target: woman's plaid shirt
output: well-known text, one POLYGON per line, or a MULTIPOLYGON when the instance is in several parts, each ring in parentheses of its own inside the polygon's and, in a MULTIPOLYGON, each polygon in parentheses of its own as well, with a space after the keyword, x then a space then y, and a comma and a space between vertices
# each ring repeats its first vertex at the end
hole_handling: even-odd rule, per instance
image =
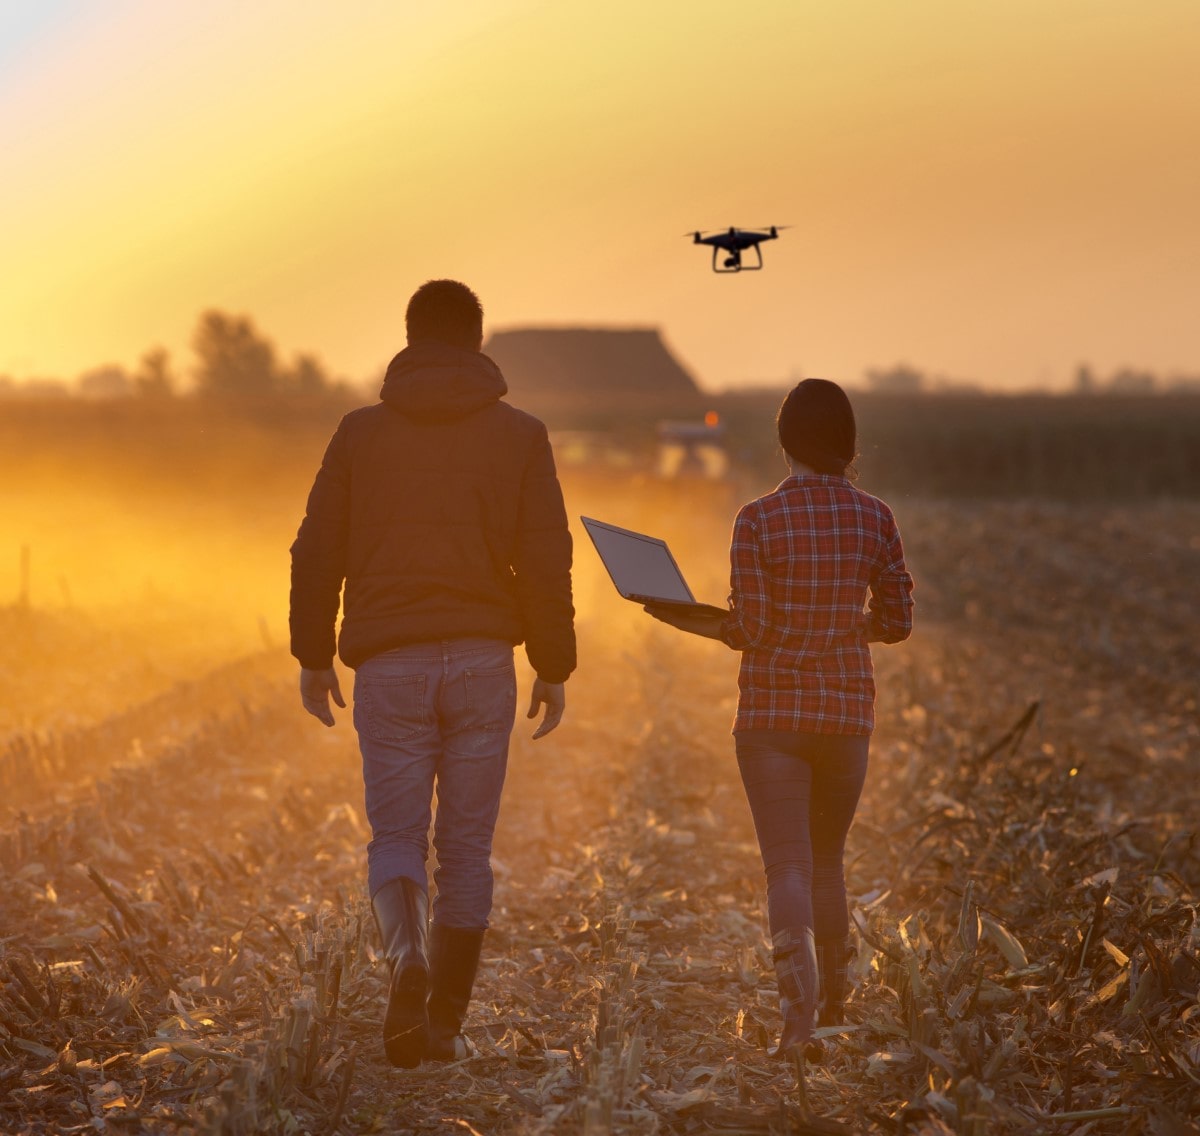
POLYGON ((723 641, 742 653, 735 731, 754 729, 860 735, 873 731, 875 688, 869 642, 897 643, 911 634, 913 581, 906 569, 901 539, 891 510, 881 501, 853 487, 845 477, 803 473, 786 479, 774 491, 743 506, 735 520, 731 550, 731 614, 722 626, 723 641))

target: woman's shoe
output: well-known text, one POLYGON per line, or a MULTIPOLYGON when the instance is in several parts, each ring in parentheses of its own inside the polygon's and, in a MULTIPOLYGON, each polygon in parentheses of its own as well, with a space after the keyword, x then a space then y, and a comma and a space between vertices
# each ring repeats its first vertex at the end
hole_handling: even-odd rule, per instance
POLYGON ((774 1056, 782 1057, 798 1052, 803 1053, 810 1042, 816 1014, 818 978, 817 958, 812 929, 807 928, 785 929, 774 935, 774 959, 783 1025, 779 1043, 773 1052, 774 1056))
POLYGON ((849 962, 853 953, 850 938, 816 943, 815 948, 821 989, 818 1010, 817 1025, 823 1027, 843 1025, 849 962))

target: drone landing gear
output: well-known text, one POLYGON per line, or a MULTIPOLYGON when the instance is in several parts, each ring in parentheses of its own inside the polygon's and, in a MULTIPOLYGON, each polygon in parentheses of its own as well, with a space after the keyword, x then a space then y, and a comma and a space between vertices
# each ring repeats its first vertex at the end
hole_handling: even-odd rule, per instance
POLYGON ((742 249, 723 249, 719 246, 713 245, 712 270, 718 274, 760 270, 763 266, 761 250, 758 244, 749 246, 756 253, 757 263, 753 264, 742 264, 742 249), (719 265, 719 255, 722 251, 727 254, 719 265))

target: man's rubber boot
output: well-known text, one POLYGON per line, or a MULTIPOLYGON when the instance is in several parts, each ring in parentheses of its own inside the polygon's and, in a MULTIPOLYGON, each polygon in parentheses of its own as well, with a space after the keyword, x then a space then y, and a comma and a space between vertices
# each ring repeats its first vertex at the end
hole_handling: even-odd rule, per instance
POLYGON ((429 988, 429 967, 427 951, 427 922, 428 900, 426 890, 416 881, 406 877, 399 877, 384 884, 373 896, 372 905, 390 973, 389 996, 383 1031, 385 1052, 392 1065, 408 1068, 416 1067, 426 1054, 428 1039, 427 999, 429 988))
POLYGON ((430 993, 428 1005, 429 1028, 427 1054, 431 1060, 453 1061, 470 1055, 471 1049, 461 1029, 473 989, 485 931, 481 929, 446 927, 434 921, 430 936, 430 993))
POLYGON ((785 1058, 794 1053, 803 1054, 811 1038, 816 1014, 818 982, 816 950, 812 930, 808 928, 780 930, 774 937, 774 959, 783 1025, 779 1044, 772 1055, 785 1058))

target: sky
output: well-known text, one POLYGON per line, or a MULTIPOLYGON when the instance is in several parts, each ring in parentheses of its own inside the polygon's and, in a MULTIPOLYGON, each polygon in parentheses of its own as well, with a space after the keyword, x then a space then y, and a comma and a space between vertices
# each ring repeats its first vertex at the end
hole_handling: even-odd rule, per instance
POLYGON ((105 363, 132 368, 147 349, 163 345, 186 373, 193 329, 205 308, 247 315, 284 355, 314 352, 335 375, 368 380, 403 346, 404 303, 424 279, 459 277, 480 293, 489 329, 531 326, 653 326, 704 387, 775 384, 812 374, 856 384, 868 369, 905 363, 942 379, 1015 389, 1068 386, 1081 361, 1101 375, 1127 365, 1168 375, 1200 372, 1200 4, 1193 0, 807 0, 542 2, 538 0, 208 0, 202 5, 139 0, 0 0, 0 376, 68 378, 105 363), (690 230, 791 225, 764 248, 764 271, 716 276, 690 230))

